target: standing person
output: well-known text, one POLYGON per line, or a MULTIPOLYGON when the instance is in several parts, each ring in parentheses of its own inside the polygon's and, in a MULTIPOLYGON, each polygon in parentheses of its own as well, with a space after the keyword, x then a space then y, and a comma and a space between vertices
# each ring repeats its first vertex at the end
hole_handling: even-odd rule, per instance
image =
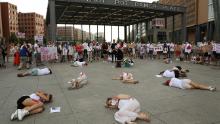
POLYGON ((38 45, 38 41, 36 41, 34 45, 34 52, 35 56, 36 66, 39 66, 41 63, 41 57, 40 46, 38 45))
POLYGON ((91 42, 89 43, 88 44, 87 50, 88 58, 88 62, 92 62, 93 60, 93 46, 91 42))
POLYGON ((88 52, 87 47, 88 49, 88 44, 89 43, 85 42, 82 44, 83 48, 83 58, 86 62, 88 59, 88 52))
POLYGON ((185 61, 190 61, 190 55, 192 51, 192 45, 190 43, 186 42, 184 49, 185 55, 185 61))
POLYGON ((135 99, 135 98, 125 94, 119 94, 119 95, 107 98, 105 107, 108 108, 114 109, 118 109, 119 110, 115 113, 114 117, 116 121, 122 124, 137 124, 133 121, 136 121, 138 119, 149 122, 150 121, 149 116, 147 113, 141 112, 140 105, 139 101, 135 99))
POLYGON ((117 48, 117 52, 116 55, 117 59, 116 66, 117 67, 121 68, 121 64, 123 60, 124 56, 122 50, 119 48, 117 48))
POLYGON ((117 53, 116 48, 117 43, 116 45, 115 40, 115 39, 114 39, 112 44, 111 45, 112 52, 111 53, 112 59, 112 63, 116 61, 116 51, 117 53))
POLYGON ((1 43, 0 45, 0 67, 5 67, 3 56, 3 48, 1 43))
POLYGON ((13 62, 14 66, 19 66, 20 62, 20 58, 19 49, 16 45, 15 47, 14 60, 14 64, 13 62))
POLYGON ((104 61, 107 61, 108 57, 108 44, 105 42, 103 42, 101 49, 102 47, 102 54, 104 61))
POLYGON ((28 63, 28 57, 27 59, 28 55, 28 50, 26 44, 24 43, 21 47, 20 52, 21 62, 18 68, 18 70, 22 69, 25 65, 26 68, 29 68, 27 61, 28 63))

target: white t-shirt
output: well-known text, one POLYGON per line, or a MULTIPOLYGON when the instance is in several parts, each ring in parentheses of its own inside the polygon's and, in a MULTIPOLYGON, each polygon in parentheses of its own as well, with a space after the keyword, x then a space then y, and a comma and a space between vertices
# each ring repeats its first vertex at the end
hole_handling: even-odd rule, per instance
POLYGON ((50 74, 50 72, 49 68, 45 68, 43 69, 38 69, 38 76, 46 75, 50 74))
POLYGON ((182 79, 172 78, 169 84, 169 86, 178 88, 183 89, 187 89, 191 88, 190 84, 188 84, 192 81, 188 79, 184 79, 180 80, 182 79))
POLYGON ((73 63, 77 66, 83 67, 81 66, 85 65, 86 62, 85 61, 81 62, 79 61, 75 61, 75 63, 73 63))
POLYGON ((187 53, 191 53, 192 49, 192 48, 191 44, 186 44, 185 47, 185 52, 187 53), (188 50, 188 48, 189 48, 189 49, 188 50))
POLYGON ((29 97, 34 100, 40 101, 40 97, 34 93, 29 96, 29 97))
POLYGON ((165 72, 164 70, 163 77, 171 78, 175 78, 175 74, 174 71, 168 70, 166 70, 165 72))
POLYGON ((133 75, 131 73, 127 73, 123 72, 123 76, 122 74, 124 80, 128 79, 133 80, 133 75))

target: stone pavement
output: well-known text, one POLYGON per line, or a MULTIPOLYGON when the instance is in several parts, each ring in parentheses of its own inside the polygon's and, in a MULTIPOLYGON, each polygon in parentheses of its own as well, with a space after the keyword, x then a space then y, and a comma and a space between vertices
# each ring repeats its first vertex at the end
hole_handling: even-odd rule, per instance
MULTIPOLYGON (((149 112, 151 116, 151 124, 220 124, 220 91, 215 92, 196 90, 182 90, 161 85, 167 79, 163 78, 156 78, 155 75, 162 71, 175 65, 180 65, 191 70, 187 77, 193 80, 215 86, 220 90, 220 69, 215 69, 211 66, 189 64, 182 62, 176 62, 170 65, 166 65, 159 61, 136 60, 135 67, 128 69, 114 69, 112 64, 100 62, 89 64, 88 67, 82 68, 78 67, 70 67, 70 64, 66 63, 62 64, 58 63, 52 64, 47 64, 47 66, 51 67, 53 71, 52 75, 36 77, 29 77, 19 78, 15 76, 19 71, 14 67, 11 66, 6 69, 0 69, 0 124, 116 124, 113 117, 115 111, 106 109, 104 108, 104 104, 107 97, 123 93, 136 97, 140 102, 142 109, 142 111, 149 112), (39 89, 54 94, 54 101, 46 106, 46 109, 43 113, 27 117, 22 121, 10 121, 10 114, 16 110, 16 101, 21 95, 29 94, 39 89), (71 91, 67 90, 68 85, 66 82, 73 78, 78 76, 81 71, 86 72, 89 78, 89 84, 81 89, 71 91), (123 71, 132 72, 136 78, 141 82, 135 85, 129 85, 123 84, 119 81, 114 81, 110 79, 113 77, 123 71), (61 113, 49 113, 49 108, 61 106, 61 113)), ((138 121, 138 124, 143 124, 147 122, 138 121)))

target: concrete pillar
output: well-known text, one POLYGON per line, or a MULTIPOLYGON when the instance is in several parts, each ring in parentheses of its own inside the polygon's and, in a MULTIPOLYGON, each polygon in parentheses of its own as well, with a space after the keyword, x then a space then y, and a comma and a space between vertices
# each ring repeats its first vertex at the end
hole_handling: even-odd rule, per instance
POLYGON ((129 42, 131 42, 131 38, 130 29, 130 24, 129 26, 129 33, 128 31, 129 42))
POLYGON ((132 25, 132 41, 135 42, 135 34, 134 29, 134 25, 132 25))
POLYGON ((89 25, 89 38, 91 42, 91 25, 89 25))
POLYGON ((196 29, 195 42, 195 43, 200 42, 201 42, 201 35, 200 26, 198 25, 197 24, 196 29))
POLYGON ((136 41, 137 43, 139 39, 138 38, 138 22, 136 25, 136 34, 135 39, 136 37, 136 41))
POLYGON ((127 26, 124 26, 124 40, 127 44, 127 26))
POLYGON ((184 42, 188 41, 187 40, 187 36, 186 38, 187 35, 186 24, 186 13, 185 13, 181 15, 182 17, 181 16, 182 20, 181 18, 182 22, 182 28, 181 35, 182 33, 181 40, 184 42))
POLYGON ((120 38, 119 36, 119 32, 120 30, 118 25, 118 42, 120 38))
POLYGON ((178 42, 173 40, 175 40, 174 36, 175 26, 175 16, 173 14, 172 19, 172 42, 178 42))
POLYGON ((149 26, 149 22, 148 19, 145 23, 145 33, 147 41, 145 42, 148 42, 148 34, 149 26))
POLYGON ((97 27, 97 42, 99 42, 98 39, 99 41, 98 36, 98 24, 97 27))
POLYGON ((76 40, 75 39, 75 32, 74 23, 73 26, 73 36, 72 41, 76 40))
POLYGON ((113 41, 112 36, 112 25, 111 28, 111 43, 113 41))
POLYGON ((56 23, 56 19, 55 4, 55 0, 49 0, 49 5, 50 11, 49 9, 50 13, 50 27, 49 25, 50 29, 50 37, 52 42, 55 42, 56 40, 56 25, 57 27, 56 23))
POLYGON ((82 41, 83 44, 84 40, 83 37, 84 39, 83 34, 83 27, 81 23, 81 31, 82 41))
POLYGON ((66 30, 66 23, 65 26, 65 43, 67 41, 66 30))
POLYGON ((104 41, 106 41, 105 34, 105 24, 104 27, 104 41))

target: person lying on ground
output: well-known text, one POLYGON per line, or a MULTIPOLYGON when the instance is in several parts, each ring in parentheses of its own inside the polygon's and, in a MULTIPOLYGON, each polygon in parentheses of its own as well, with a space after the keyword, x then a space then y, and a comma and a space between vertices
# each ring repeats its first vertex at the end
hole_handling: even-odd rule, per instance
POLYGON ((31 115, 43 112, 44 110, 44 105, 45 103, 49 103, 53 101, 52 100, 53 96, 50 94, 46 93, 42 91, 38 91, 28 96, 24 96, 20 97, 17 101, 17 109, 13 114, 12 112, 11 119, 12 120, 17 119, 19 120, 23 120, 24 117, 28 115, 31 115))
POLYGON ((77 79, 73 79, 67 83, 71 84, 71 88, 70 86, 69 89, 77 89, 81 88, 85 85, 89 83, 88 82, 86 74, 81 72, 78 78, 77 79))
POLYGON ((131 59, 129 59, 125 58, 123 62, 125 67, 133 67, 134 65, 134 61, 131 59))
POLYGON ((82 61, 83 62, 78 61, 74 61, 72 65, 70 66, 77 67, 81 67, 89 65, 86 63, 88 62, 82 61))
POLYGON ((211 86, 209 86, 199 83, 193 81, 189 79, 181 79, 173 78, 170 80, 166 80, 168 81, 164 82, 164 85, 178 88, 183 89, 198 89, 205 90, 216 91, 216 88, 211 86))
POLYGON ((184 69, 180 66, 176 66, 171 69, 168 69, 159 73, 159 75, 162 75, 163 77, 172 78, 177 77, 175 78, 183 77, 187 77, 187 74, 186 73, 190 72, 188 71, 190 70, 184 69))
POLYGON ((131 84, 135 84, 140 82, 136 80, 135 81, 132 73, 131 73, 121 72, 123 73, 118 76, 120 77, 112 78, 112 80, 122 80, 123 83, 131 84))
POLYGON ((135 98, 125 94, 119 94, 119 95, 107 98, 105 107, 108 108, 114 109, 118 109, 119 110, 115 113, 114 117, 116 121, 122 124, 137 124, 134 122, 138 119, 148 122, 150 121, 149 116, 149 114, 142 112, 141 113, 140 104, 135 98))
POLYGON ((39 68, 34 68, 26 72, 22 73, 18 73, 17 75, 18 77, 33 76, 40 76, 52 74, 52 73, 51 69, 46 67, 46 68, 41 69, 39 68))

